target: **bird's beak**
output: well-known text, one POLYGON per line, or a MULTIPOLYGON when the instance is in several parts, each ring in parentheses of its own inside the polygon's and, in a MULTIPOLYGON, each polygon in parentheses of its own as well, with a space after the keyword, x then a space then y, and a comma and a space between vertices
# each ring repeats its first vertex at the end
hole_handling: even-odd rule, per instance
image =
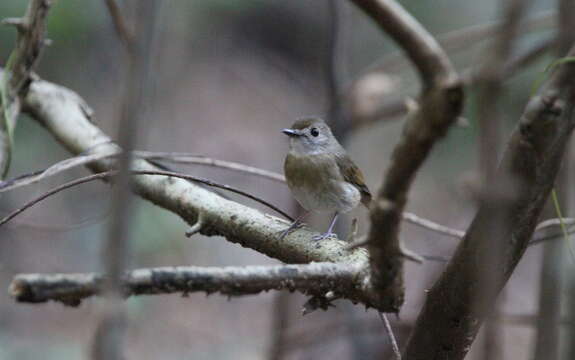
POLYGON ((289 129, 288 130, 287 128, 282 130, 283 133, 290 137, 296 137, 301 135, 301 132, 299 130, 289 129))

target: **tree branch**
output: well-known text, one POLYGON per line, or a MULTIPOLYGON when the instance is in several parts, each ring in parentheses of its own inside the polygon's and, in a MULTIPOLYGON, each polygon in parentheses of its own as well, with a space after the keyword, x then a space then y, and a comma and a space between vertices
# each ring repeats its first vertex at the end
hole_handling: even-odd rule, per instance
POLYGON ((0 178, 4 178, 8 171, 10 163, 12 147, 12 136, 21 108, 21 99, 26 94, 33 72, 45 43, 46 19, 51 4, 51 0, 31 0, 23 18, 17 18, 5 19, 2 23, 15 26, 18 32, 16 47, 11 53, 6 66, 6 70, 1 78, 0 91, 1 96, 0 111, 0 154, 0 178))
MULTIPOLYGON (((311 263, 300 265, 259 266, 235 267, 167 267, 140 269, 127 272, 122 279, 122 289, 124 296, 182 293, 184 296, 193 292, 217 293, 229 296, 251 295, 270 290, 280 290, 299 291, 307 295, 322 296, 331 291, 337 297, 357 291, 357 278, 361 277, 362 267, 356 264, 311 263)), ((103 293, 104 277, 99 274, 89 273, 87 274, 20 274, 13 279, 9 291, 16 301, 26 303, 43 303, 49 301, 55 301, 71 306, 77 306, 86 298, 103 293)))
POLYGON ((402 137, 393 152, 390 166, 386 172, 383 185, 370 209, 371 225, 368 236, 368 246, 374 286, 379 289, 384 297, 393 299, 393 307, 398 310, 403 301, 402 258, 399 237, 399 226, 410 186, 419 168, 438 139, 444 136, 450 125, 454 123, 461 111, 463 98, 463 90, 458 76, 446 55, 433 37, 394 0, 355 0, 353 1, 402 47, 411 61, 418 70, 422 83, 422 91, 419 99, 420 107, 407 120, 402 137))
MULTIPOLYGON (((493 308, 496 296, 509 278, 528 246, 542 209, 552 187, 566 147, 574 126, 573 112, 575 101, 575 84, 572 80, 575 75, 575 63, 565 63, 557 71, 540 94, 530 100, 519 123, 510 140, 497 174, 501 178, 513 178, 514 190, 501 206, 503 215, 508 224, 503 232, 492 234, 487 229, 490 225, 490 206, 482 205, 470 227, 443 274, 430 291, 405 352, 405 359, 464 359, 489 309, 493 308), (494 242, 502 243, 504 257, 498 257, 499 262, 493 265, 499 281, 493 288, 493 293, 487 293, 478 286, 476 273, 485 265, 478 260, 486 258, 494 249, 488 245, 494 242), (481 308, 472 305, 477 297, 485 300, 481 308), (486 239, 484 234, 496 235, 496 239, 486 239)), ((570 55, 575 55, 575 48, 571 48, 570 55)))

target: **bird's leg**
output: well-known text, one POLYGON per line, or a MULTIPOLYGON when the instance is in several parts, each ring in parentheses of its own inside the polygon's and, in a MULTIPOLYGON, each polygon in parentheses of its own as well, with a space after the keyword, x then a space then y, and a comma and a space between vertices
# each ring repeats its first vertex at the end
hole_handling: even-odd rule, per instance
POLYGON ((313 240, 317 241, 322 240, 328 238, 334 237, 337 235, 331 231, 333 230, 333 229, 339 214, 340 213, 336 212, 333 218, 327 231, 324 233, 320 235, 317 235, 313 237, 313 240))
POLYGON ((303 226, 303 222, 301 221, 311 212, 307 211, 306 211, 296 218, 292 224, 285 230, 280 233, 280 240, 281 240, 290 233, 296 229, 297 229, 303 226))

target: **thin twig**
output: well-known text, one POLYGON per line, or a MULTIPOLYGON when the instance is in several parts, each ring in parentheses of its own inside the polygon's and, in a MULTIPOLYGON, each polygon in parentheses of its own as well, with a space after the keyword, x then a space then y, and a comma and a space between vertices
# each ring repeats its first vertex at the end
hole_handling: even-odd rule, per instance
POLYGON ((131 54, 135 51, 134 38, 126 23, 127 22, 122 14, 121 10, 115 0, 105 0, 105 3, 111 18, 115 31, 126 50, 131 54))
POLYGON ((113 170, 108 172, 99 173, 87 176, 68 182, 48 191, 37 197, 31 200, 16 210, 7 215, 0 220, 0 226, 5 224, 17 216, 24 211, 47 198, 66 189, 85 183, 101 179, 106 179, 114 174, 113 170))
MULTIPOLYGON (((358 119, 350 125, 354 128, 370 124, 381 119, 389 120, 400 119, 400 116, 404 115, 409 112, 409 108, 405 99, 401 98, 393 101, 388 101, 380 106, 371 108, 367 111, 360 113, 355 112, 354 118, 358 119)), ((542 56, 546 54, 552 49, 555 42, 553 38, 549 38, 538 43, 512 59, 505 66, 503 74, 506 81, 531 64, 542 56)), ((462 77, 462 81, 466 87, 474 85, 478 78, 478 73, 473 65, 461 71, 462 77)), ((361 83, 357 82, 351 90, 350 97, 360 97, 364 95, 358 86, 361 83)), ((402 64, 406 63, 402 60, 402 64)))
POLYGON ((23 175, 12 179, 0 182, 0 193, 16 189, 18 188, 36 183, 44 179, 70 169, 97 161, 109 157, 118 155, 119 151, 111 151, 109 152, 105 152, 94 154, 81 155, 58 162, 46 169, 23 175))
POLYGON ((201 183, 208 186, 225 190, 241 195, 257 202, 275 211, 283 216, 287 219, 293 222, 294 220, 292 217, 274 205, 264 200, 246 192, 232 187, 228 185, 218 183, 211 180, 201 178, 190 175, 173 172, 165 171, 145 171, 135 170, 131 172, 136 175, 156 175, 167 176, 189 180, 195 182, 201 183))
POLYGON ((172 152, 161 152, 139 151, 135 151, 134 154, 144 159, 164 161, 173 163, 186 164, 195 164, 227 169, 257 176, 280 182, 285 182, 285 177, 281 174, 266 170, 239 163, 216 159, 201 155, 188 153, 172 152))
MULTIPOLYGON (((270 208, 283 216, 293 222, 293 218, 272 204, 266 201, 244 191, 236 189, 228 185, 220 184, 210 180, 197 177, 190 175, 166 171, 139 171, 135 170, 130 172, 134 175, 158 175, 179 178, 196 182, 209 186, 222 189, 244 196, 270 208)), ((63 184, 33 199, 0 220, 0 227, 24 211, 45 199, 57 193, 75 186, 88 182, 101 179, 106 179, 117 174, 117 171, 108 171, 102 173, 86 176, 63 184)))
MULTIPOLYGON (((437 35, 437 39, 439 43, 446 51, 451 52, 459 51, 463 50, 468 51, 472 47, 480 43, 484 40, 496 34, 501 27, 501 21, 496 21, 483 24, 474 25, 437 35)), ((525 34, 530 32, 553 27, 555 24, 554 20, 557 14, 556 10, 549 10, 537 13, 527 19, 521 24, 520 31, 525 34)), ((405 66, 404 55, 399 51, 385 56, 384 58, 367 67, 366 71, 359 78, 367 76, 374 72, 395 72, 399 70, 398 67, 405 66)))
POLYGON ((0 178, 4 178, 8 172, 12 155, 13 134, 21 108, 21 101, 26 94, 32 77, 32 73, 38 61, 45 43, 46 23, 47 16, 52 2, 48 0, 31 0, 25 14, 22 18, 3 20, 4 24, 16 26, 17 32, 16 47, 11 53, 5 66, 5 70, 0 80, 0 178))
POLYGON ((465 231, 454 229, 440 224, 419 216, 413 213, 407 212, 403 212, 402 215, 403 220, 426 229, 445 235, 459 239, 463 238, 465 234, 465 231))
POLYGON ((393 351, 394 355, 397 360, 401 360, 402 357, 400 352, 399 347, 387 316, 383 313, 382 312, 378 312, 380 318, 384 324, 384 327, 389 339, 392 346, 393 351))

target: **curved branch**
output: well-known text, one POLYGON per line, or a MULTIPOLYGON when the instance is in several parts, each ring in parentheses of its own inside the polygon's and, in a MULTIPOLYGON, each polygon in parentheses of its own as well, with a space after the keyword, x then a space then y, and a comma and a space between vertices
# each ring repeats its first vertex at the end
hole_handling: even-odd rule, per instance
POLYGON ((110 171, 110 172, 99 173, 80 178, 66 183, 59 186, 43 194, 38 197, 31 200, 21 207, 12 212, 0 220, 0 227, 8 222, 17 216, 24 211, 51 196, 62 191, 75 186, 85 183, 100 179, 105 179, 111 176, 114 172, 110 171))
POLYGON ((458 77, 445 53, 433 36, 426 31, 416 19, 415 19, 399 4, 395 1, 391 0, 351 0, 378 24, 386 33, 390 35, 405 52, 407 56, 418 71, 424 87, 432 87, 439 83, 446 85, 452 85, 458 81, 458 77))
POLYGON ((461 112, 463 100, 463 89, 459 77, 448 58, 435 39, 407 12, 397 2, 390 0, 352 0, 377 23, 380 28, 391 36, 405 52, 419 72, 423 84, 418 107, 407 120, 402 137, 393 152, 390 165, 386 172, 383 184, 370 208, 371 225, 368 235, 368 245, 373 285, 381 291, 383 297, 394 297, 394 306, 397 311, 403 302, 402 257, 402 248, 399 238, 399 225, 407 200, 407 194, 418 170, 429 154, 433 146, 456 120, 461 112))
MULTIPOLYGON (((295 220, 280 209, 268 202, 246 192, 234 188, 228 185, 221 184, 208 180, 189 175, 166 171, 158 171, 130 171, 135 175, 157 175, 178 178, 200 183, 212 187, 223 189, 246 197, 262 204, 277 212, 291 221, 295 220)), ((117 174, 118 171, 114 170, 91 175, 74 180, 61 185, 31 200, 21 207, 11 213, 0 220, 0 227, 5 224, 24 211, 45 199, 59 192, 84 183, 107 178, 117 174)), ((193 227, 199 223, 200 216, 193 227)))

